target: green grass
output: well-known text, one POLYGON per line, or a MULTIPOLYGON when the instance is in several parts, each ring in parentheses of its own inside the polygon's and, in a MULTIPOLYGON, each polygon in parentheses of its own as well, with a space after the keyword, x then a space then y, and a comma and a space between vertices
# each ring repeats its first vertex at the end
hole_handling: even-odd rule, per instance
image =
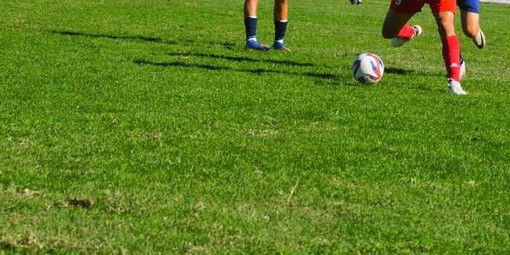
MULTIPOLYGON (((4 0, 0 9, 0 205, 0 253, 30 253, 145 253, 252 254, 357 253, 510 254, 510 104, 508 100, 510 77, 510 41, 506 30, 509 6, 482 4, 481 23, 490 45, 481 51, 459 32, 468 73, 462 83, 469 97, 448 96, 437 30, 428 8, 412 19, 426 30, 421 38, 395 50, 380 35, 381 24, 390 2, 381 0, 367 1, 361 6, 352 6, 346 1, 295 1, 290 3, 290 24, 286 41, 293 52, 245 52, 242 1, 222 0, 183 1, 99 0, 48 1, 4 0), (371 86, 356 85, 349 68, 357 53, 370 50, 383 58, 387 71, 381 83, 371 86)), ((261 1, 259 9, 259 39, 268 44, 272 39, 272 1, 261 1)))

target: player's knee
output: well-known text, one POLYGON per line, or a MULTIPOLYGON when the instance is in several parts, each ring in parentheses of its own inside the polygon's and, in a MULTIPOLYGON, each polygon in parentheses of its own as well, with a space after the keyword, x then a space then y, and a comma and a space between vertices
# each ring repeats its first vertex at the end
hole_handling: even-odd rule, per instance
POLYGON ((467 37, 472 38, 476 37, 477 34, 479 30, 479 28, 475 26, 468 26, 463 29, 463 32, 467 37))
POLYGON ((440 33, 443 34, 443 33, 448 36, 453 35, 455 35, 454 14, 450 12, 443 12, 436 15, 436 20, 440 33))
POLYGON ((440 23, 439 22, 438 27, 440 34, 442 34, 447 36, 451 36, 456 34, 455 29, 455 27, 453 23, 446 22, 444 23, 440 23))

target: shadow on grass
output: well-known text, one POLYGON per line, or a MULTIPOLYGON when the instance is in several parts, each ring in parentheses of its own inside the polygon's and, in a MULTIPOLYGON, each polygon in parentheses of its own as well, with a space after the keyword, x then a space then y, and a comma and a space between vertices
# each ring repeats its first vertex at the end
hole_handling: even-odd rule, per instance
MULTIPOLYGON (((336 84, 339 79, 338 75, 326 73, 312 72, 309 71, 305 72, 284 71, 275 69, 266 69, 262 68, 246 69, 227 67, 207 64, 185 63, 181 61, 167 62, 157 62, 146 60, 134 60, 133 62, 138 65, 149 65, 163 67, 171 67, 190 68, 219 71, 226 70, 237 72, 243 72, 257 74, 277 73, 300 76, 305 76, 329 80, 329 83, 336 84)), ((139 41, 175 45, 179 43, 175 40, 139 35, 114 35, 102 33, 95 33, 81 32, 63 29, 51 29, 51 33, 69 36, 96 38, 105 38, 115 40, 139 41)), ((290 66, 305 67, 312 67, 317 65, 309 62, 302 62, 287 60, 262 59, 239 56, 228 56, 216 54, 196 53, 172 53, 174 52, 166 54, 170 56, 178 56, 187 57, 191 56, 205 58, 222 59, 235 62, 252 62, 267 63, 290 66)), ((227 49, 233 49, 236 45, 231 42, 219 43, 221 45, 227 49)), ((218 44, 217 42, 212 42, 210 43, 218 44)))
MULTIPOLYGON (((165 39, 161 38, 144 36, 140 35, 115 35, 100 33, 94 33, 80 32, 69 30, 58 30, 54 29, 49 31, 52 33, 69 36, 75 36, 95 38, 104 38, 116 40, 120 40, 141 41, 158 43, 169 44, 174 45, 179 43, 174 40, 165 39)), ((282 60, 264 60, 253 58, 246 57, 242 57, 224 56, 216 54, 192 53, 168 53, 169 56, 189 56, 204 57, 228 60, 238 62, 246 61, 255 62, 269 62, 277 64, 282 64, 296 66, 313 66, 316 64, 310 63, 303 63, 294 61, 282 60)), ((219 43, 215 42, 214 44, 219 44, 228 49, 231 49, 235 47, 235 44, 231 42, 227 42, 219 43)), ((190 44, 190 41, 186 42, 190 44)))
POLYGON ((410 75, 409 74, 415 75, 432 76, 444 76, 443 74, 426 72, 422 72, 417 70, 408 70, 399 68, 395 68, 391 67, 389 68, 385 68, 384 72, 387 74, 410 75))
POLYGON ((227 60, 235 62, 267 62, 277 64, 296 66, 308 67, 315 66, 315 64, 313 63, 304 63, 295 61, 285 60, 267 60, 255 58, 235 56, 225 56, 216 54, 194 53, 168 53, 169 56, 178 56, 187 57, 191 56, 196 57, 210 58, 221 59, 227 60))
POLYGON ((407 70, 399 68, 385 68, 385 73, 398 74, 407 74, 413 72, 415 72, 411 70, 407 70))
POLYGON ((406 74, 415 73, 417 72, 414 70, 408 70, 399 68, 395 68, 389 67, 391 68, 385 68, 385 73, 398 74, 402 75, 406 74))
POLYGON ((220 71, 228 71, 243 72, 255 74, 268 74, 268 73, 306 76, 315 78, 328 79, 332 80, 340 78, 336 75, 326 73, 308 72, 298 72, 286 71, 274 69, 264 69, 260 68, 250 69, 234 68, 230 67, 205 64, 190 63, 186 63, 178 61, 168 62, 158 62, 146 60, 142 60, 134 60, 133 62, 138 65, 149 65, 161 67, 175 67, 188 68, 209 70, 220 71))
POLYGON ((104 34, 102 33, 93 33, 79 32, 68 30, 50 30, 51 34, 52 33, 71 36, 78 36, 96 38, 106 38, 116 40, 122 40, 141 41, 158 43, 169 44, 177 44, 177 42, 173 40, 164 39, 155 37, 151 37, 139 35, 128 36, 104 34))
MULTIPOLYGON (((48 31, 51 33, 63 35, 70 36, 97 38, 105 38, 115 40, 141 41, 144 42, 159 43, 171 45, 175 45, 179 42, 175 40, 139 35, 114 35, 102 33, 95 33, 79 32, 71 30, 65 30, 53 29, 48 31)), ((207 42, 207 44, 220 45, 227 49, 231 49, 235 48, 235 44, 231 42, 220 42, 222 43, 214 42, 207 42)), ((188 44, 195 43, 195 41, 187 39, 189 40, 184 40, 181 42, 188 44)))

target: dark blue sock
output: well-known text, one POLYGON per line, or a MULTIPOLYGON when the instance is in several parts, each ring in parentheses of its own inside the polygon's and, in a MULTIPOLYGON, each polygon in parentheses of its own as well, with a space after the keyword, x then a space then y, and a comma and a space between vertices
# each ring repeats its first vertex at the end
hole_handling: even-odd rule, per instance
POLYGON ((274 23, 275 25, 275 41, 279 40, 283 40, 283 39, 285 36, 287 28, 288 21, 276 21, 276 19, 274 23))
POLYGON ((254 38, 256 37, 257 25, 257 18, 249 17, 248 17, 244 19, 245 27, 246 38, 247 40, 250 38, 254 38))

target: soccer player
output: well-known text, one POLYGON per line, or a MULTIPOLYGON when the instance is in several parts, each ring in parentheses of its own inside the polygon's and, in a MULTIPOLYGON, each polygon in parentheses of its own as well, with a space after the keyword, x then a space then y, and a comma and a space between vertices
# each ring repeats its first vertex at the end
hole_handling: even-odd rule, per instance
POLYGON ((274 5, 274 32, 275 30, 274 42, 272 46, 261 44, 257 39, 257 12, 258 0, 245 0, 244 5, 244 20, 246 36, 246 49, 251 50, 257 50, 266 51, 272 48, 272 49, 286 51, 291 51, 285 46, 284 39, 288 24, 288 0, 275 0, 274 5))
POLYGON ((421 11, 422 7, 426 4, 428 4, 435 18, 442 43, 442 53, 444 62, 448 76, 447 86, 450 93, 458 95, 468 95, 461 87, 460 66, 461 62, 460 57, 460 44, 459 39, 455 31, 454 22, 456 7, 456 0, 391 0, 391 4, 384 21, 382 29, 382 36, 387 39, 392 39, 392 46, 398 47, 422 34, 422 28, 417 25, 412 26, 407 23, 416 13, 421 11))
POLYGON ((480 4, 479 0, 457 0, 457 4, 461 11, 461 20, 463 33, 468 37, 472 39, 474 43, 479 49, 483 49, 486 45, 485 37, 480 27, 479 20, 480 4))

